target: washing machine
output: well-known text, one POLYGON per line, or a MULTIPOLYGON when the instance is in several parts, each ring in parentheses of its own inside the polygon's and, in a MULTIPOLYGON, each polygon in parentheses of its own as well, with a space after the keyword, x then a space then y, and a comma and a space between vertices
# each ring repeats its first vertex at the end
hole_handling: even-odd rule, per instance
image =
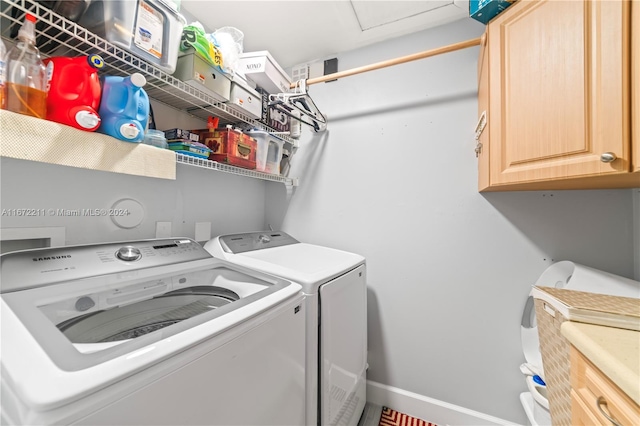
POLYGON ((273 232, 269 231, 235 234, 216 237, 205 244, 205 249, 215 256, 245 267, 261 271, 299 283, 303 289, 306 314, 306 390, 306 425, 356 425, 362 413, 366 400, 367 336, 366 285, 366 270, 365 259, 359 255, 326 247, 300 242, 284 232, 273 232))
MULTIPOLYGON (((520 366, 521 371, 525 376, 528 392, 521 393, 520 399, 530 424, 534 426, 551 426, 551 419, 543 366, 534 302, 534 295, 539 297, 540 291, 533 288, 530 293, 524 308, 521 324, 521 338, 523 351, 526 362, 520 366)), ((534 285, 538 287, 551 287, 624 297, 640 298, 640 282, 602 271, 569 261, 560 261, 549 266, 540 276, 534 285)))
POLYGON ((18 251, 1 255, 0 313, 1 323, 1 424, 179 425, 301 425, 305 420, 305 306, 300 284, 212 257, 202 246, 189 239, 178 238, 18 251))

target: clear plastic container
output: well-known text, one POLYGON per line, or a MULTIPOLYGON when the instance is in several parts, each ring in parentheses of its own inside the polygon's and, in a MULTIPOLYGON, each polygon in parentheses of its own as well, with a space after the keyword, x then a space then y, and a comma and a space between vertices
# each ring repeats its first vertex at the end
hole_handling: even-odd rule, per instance
POLYGON ((18 113, 45 119, 46 115, 47 81, 45 68, 38 49, 35 44, 35 26, 36 18, 28 13, 18 35, 18 42, 9 52, 6 56, 7 70, 7 85, 6 109, 18 113))
POLYGON ((245 133, 257 140, 256 161, 256 170, 272 174, 280 174, 280 163, 282 158, 283 152, 284 141, 276 136, 272 135, 265 131, 257 130, 252 130, 245 133))
POLYGON ((154 146, 160 148, 168 149, 168 144, 163 131, 157 130, 149 129, 145 135, 143 143, 154 146))
POLYGON ((154 64, 171 75, 175 71, 183 28, 186 23, 185 18, 176 11, 180 2, 165 0, 93 0, 80 20, 79 24, 93 33, 149 62, 154 64))

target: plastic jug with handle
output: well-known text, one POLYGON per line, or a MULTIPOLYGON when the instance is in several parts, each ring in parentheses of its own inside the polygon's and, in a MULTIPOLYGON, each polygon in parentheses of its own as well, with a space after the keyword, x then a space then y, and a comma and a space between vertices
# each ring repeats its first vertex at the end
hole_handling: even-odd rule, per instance
POLYGON ((147 83, 145 77, 139 73, 135 73, 128 77, 112 76, 103 77, 102 97, 99 109, 99 114, 102 120, 98 132, 106 134, 127 142, 139 142, 143 141, 149 115, 149 97, 142 87, 147 83))
POLYGON ((101 119, 97 111, 101 100, 101 87, 98 72, 104 65, 103 59, 98 55, 77 57, 55 57, 49 58, 44 61, 47 67, 48 86, 47 105, 47 119, 53 121, 72 126, 81 130, 94 131, 99 127, 101 119))

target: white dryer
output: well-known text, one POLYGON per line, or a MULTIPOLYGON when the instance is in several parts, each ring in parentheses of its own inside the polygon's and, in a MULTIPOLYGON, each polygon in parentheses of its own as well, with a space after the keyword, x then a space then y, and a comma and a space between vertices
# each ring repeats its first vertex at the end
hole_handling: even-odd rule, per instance
POLYGON ((270 231, 219 236, 205 244, 205 249, 215 256, 245 267, 261 271, 299 283, 302 287, 305 298, 307 343, 306 358, 307 377, 306 392, 307 406, 306 425, 357 425, 366 401, 367 338, 366 275, 365 259, 359 255, 335 249, 300 242, 283 232, 270 231))
POLYGON ((301 287, 297 284, 214 258, 195 242, 188 239, 166 239, 21 251, 1 255, 1 264, 1 419, 1 424, 182 425, 301 425, 305 418, 305 313, 301 287))

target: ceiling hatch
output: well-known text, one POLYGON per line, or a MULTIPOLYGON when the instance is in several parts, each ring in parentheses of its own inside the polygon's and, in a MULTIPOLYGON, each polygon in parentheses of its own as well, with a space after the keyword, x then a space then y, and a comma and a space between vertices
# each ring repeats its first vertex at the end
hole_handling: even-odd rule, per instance
POLYGON ((439 15, 452 6, 457 6, 453 0, 443 1, 432 0, 430 1, 368 1, 350 0, 350 2, 362 31, 365 31, 391 24, 398 24, 402 21, 411 18, 426 19, 430 13, 434 15, 439 15), (439 13, 432 13, 440 9, 439 13))

